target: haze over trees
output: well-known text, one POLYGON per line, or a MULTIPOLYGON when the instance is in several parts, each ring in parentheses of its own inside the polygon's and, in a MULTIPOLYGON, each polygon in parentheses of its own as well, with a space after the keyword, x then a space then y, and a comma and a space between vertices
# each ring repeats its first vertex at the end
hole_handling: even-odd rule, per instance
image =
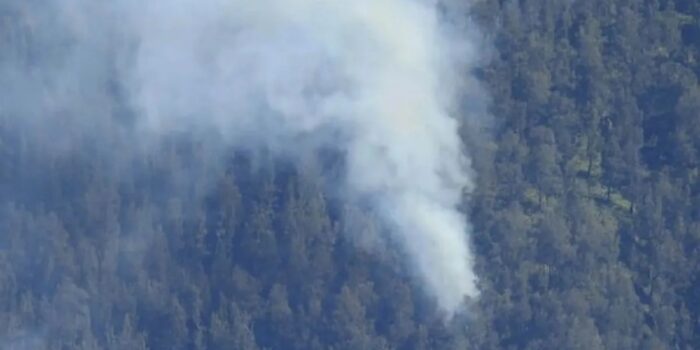
MULTIPOLYGON (((283 159, 259 159, 245 152, 234 152, 218 167, 192 171, 207 161, 207 149, 195 139, 173 137, 128 162, 129 172, 117 167, 121 149, 88 137, 76 141, 78 152, 60 152, 60 137, 27 132, 33 126, 14 123, 12 112, 0 108, 0 349, 651 349, 696 349, 700 347, 700 69, 700 2, 689 0, 560 1, 556 0, 476 0, 471 11, 493 46, 488 60, 475 72, 491 94, 489 131, 464 128, 462 134, 479 180, 464 209, 474 225, 472 240, 481 293, 466 312, 447 323, 412 277, 400 250, 395 249, 371 207, 345 204, 323 179, 343 166, 332 153, 322 169, 295 165, 283 159)), ((19 55, 30 65, 38 58, 31 51, 32 15, 0 2, 0 61, 19 55)))

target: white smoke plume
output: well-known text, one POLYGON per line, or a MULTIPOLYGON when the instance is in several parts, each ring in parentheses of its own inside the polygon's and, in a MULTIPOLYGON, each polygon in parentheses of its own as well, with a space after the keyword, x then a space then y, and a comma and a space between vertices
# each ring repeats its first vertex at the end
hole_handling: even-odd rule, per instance
MULTIPOLYGON (((107 75, 118 77, 125 99, 135 112, 139 144, 160 136, 191 131, 208 133, 232 146, 266 151, 292 158, 303 158, 322 147, 332 147, 344 153, 347 172, 341 185, 348 201, 369 197, 410 259, 409 263, 426 290, 449 315, 458 310, 466 298, 478 295, 468 241, 470 228, 464 215, 458 211, 465 190, 471 190, 470 165, 458 133, 460 121, 454 107, 457 87, 475 89, 465 71, 477 58, 465 35, 457 36, 441 14, 437 3, 427 0, 153 0, 149 1, 117 0, 108 3, 84 0, 54 0, 44 11, 53 24, 26 24, 34 32, 62 30, 70 54, 63 53, 61 63, 44 69, 48 78, 36 79, 36 84, 53 83, 52 108, 92 114, 111 113, 96 91, 107 75)), ((76 121, 77 128, 109 129, 94 119, 76 121)), ((23 71, 24 88, 32 91, 31 69, 12 67, 10 71, 23 71)))

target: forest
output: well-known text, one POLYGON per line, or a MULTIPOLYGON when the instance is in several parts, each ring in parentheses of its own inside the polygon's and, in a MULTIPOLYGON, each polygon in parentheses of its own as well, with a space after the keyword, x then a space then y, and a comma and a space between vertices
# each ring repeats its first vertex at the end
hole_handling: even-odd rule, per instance
MULTIPOLYGON (((477 176, 474 192, 465 195, 463 208, 473 225, 471 240, 480 293, 461 313, 446 321, 410 274, 400 250, 393 249, 370 207, 345 202, 329 188, 326 175, 342 168, 330 153, 323 169, 273 158, 261 162, 244 150, 232 152, 218 167, 206 167, 208 148, 195 140, 174 136, 126 161, 130 171, 121 170, 119 141, 80 137, 76 152, 59 152, 4 108, 0 96, 0 349, 200 349, 679 349, 700 349, 700 21, 700 2, 693 0, 475 0, 466 14, 479 24, 490 47, 487 60, 473 72, 488 92, 490 123, 477 131, 466 124, 459 130, 477 176)), ((32 56, 22 16, 0 1, 0 61, 19 55, 32 56)))

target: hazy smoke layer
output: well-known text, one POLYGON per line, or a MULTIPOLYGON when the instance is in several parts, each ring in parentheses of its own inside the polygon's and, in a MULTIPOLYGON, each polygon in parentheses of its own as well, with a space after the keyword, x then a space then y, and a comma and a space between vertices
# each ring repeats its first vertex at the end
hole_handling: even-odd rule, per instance
POLYGON ((334 147, 345 154, 347 171, 343 185, 348 200, 370 198, 409 256, 419 278, 444 311, 452 313, 462 304, 464 297, 477 295, 467 240, 469 228, 464 216, 456 209, 464 190, 471 187, 468 162, 463 153, 456 119, 449 113, 458 78, 457 62, 470 64, 469 44, 450 35, 449 27, 441 20, 435 3, 427 0, 169 0, 96 2, 84 0, 42 2, 34 10, 46 16, 26 25, 33 36, 47 43, 31 66, 3 64, 2 80, 18 84, 4 104, 6 110, 48 122, 55 121, 95 133, 125 132, 113 119, 121 113, 113 101, 116 93, 131 110, 132 119, 119 117, 136 126, 135 142, 146 144, 161 135, 194 131, 225 140, 230 146, 263 149, 285 157, 305 157, 322 147, 334 147), (39 105, 25 96, 41 96, 39 105))

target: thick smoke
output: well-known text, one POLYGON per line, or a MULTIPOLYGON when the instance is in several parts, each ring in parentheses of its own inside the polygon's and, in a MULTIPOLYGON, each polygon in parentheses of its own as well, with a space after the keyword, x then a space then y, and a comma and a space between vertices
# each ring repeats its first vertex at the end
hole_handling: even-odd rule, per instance
MULTIPOLYGON (((129 147, 138 148, 168 135, 190 133, 224 141, 229 146, 267 152, 292 159, 306 159, 322 148, 332 148, 344 154, 346 165, 342 185, 345 201, 369 200, 393 232, 392 241, 400 243, 425 290, 436 299, 440 308, 451 315, 468 298, 477 294, 468 242, 469 224, 457 208, 471 184, 469 165, 458 132, 460 122, 453 107, 457 86, 474 89, 464 71, 475 59, 465 35, 457 37, 436 4, 427 0, 198 0, 114 1, 110 3, 82 0, 43 2, 31 10, 44 15, 25 25, 35 39, 45 42, 40 53, 26 52, 32 63, 26 66, 13 57, 4 57, 2 81, 16 83, 1 102, 5 113, 24 116, 24 124, 41 129, 60 146, 51 149, 70 149, 72 138, 128 132, 129 147), (64 131, 61 136, 49 136, 58 123, 64 131)), ((105 143, 117 137, 103 137, 105 143)))

